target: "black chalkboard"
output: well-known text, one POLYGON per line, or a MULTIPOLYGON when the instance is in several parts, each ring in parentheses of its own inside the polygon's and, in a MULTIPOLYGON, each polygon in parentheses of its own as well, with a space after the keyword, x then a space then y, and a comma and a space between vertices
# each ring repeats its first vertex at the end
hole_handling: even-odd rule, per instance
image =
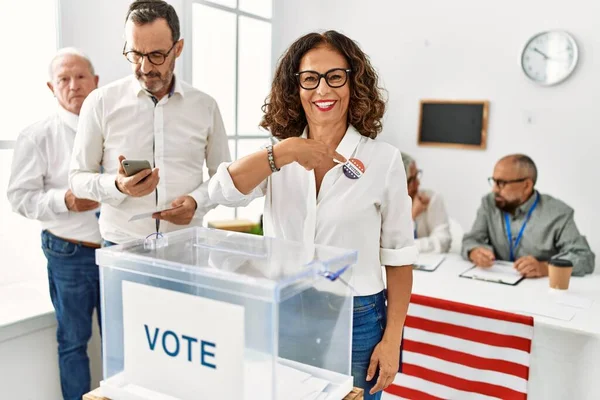
POLYGON ((485 149, 487 136, 488 101, 463 101, 423 100, 421 103, 419 129, 419 144, 423 145, 472 148, 485 149))

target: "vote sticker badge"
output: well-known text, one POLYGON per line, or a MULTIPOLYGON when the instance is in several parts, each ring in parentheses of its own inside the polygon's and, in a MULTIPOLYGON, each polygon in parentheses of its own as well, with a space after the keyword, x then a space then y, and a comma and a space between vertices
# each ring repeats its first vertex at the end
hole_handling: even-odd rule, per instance
POLYGON ((343 171, 346 176, 351 179, 359 179, 363 174, 365 170, 364 164, 358 159, 354 158, 350 158, 343 166, 343 171))

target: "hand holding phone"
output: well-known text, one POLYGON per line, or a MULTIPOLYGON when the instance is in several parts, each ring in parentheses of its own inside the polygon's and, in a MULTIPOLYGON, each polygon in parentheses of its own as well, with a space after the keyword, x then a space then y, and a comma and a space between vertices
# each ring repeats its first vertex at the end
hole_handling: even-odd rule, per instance
POLYGON ((159 168, 152 169, 150 163, 146 160, 127 160, 122 154, 119 158, 119 169, 115 183, 118 190, 133 197, 143 197, 153 192, 158 184, 159 180, 159 168))

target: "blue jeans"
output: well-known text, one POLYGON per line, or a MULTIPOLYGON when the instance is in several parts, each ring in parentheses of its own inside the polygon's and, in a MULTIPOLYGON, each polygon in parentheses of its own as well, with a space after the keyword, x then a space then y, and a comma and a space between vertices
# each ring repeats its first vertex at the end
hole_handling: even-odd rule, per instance
POLYGON ((352 375, 354 378, 354 386, 364 389, 364 400, 377 400, 381 399, 382 393, 381 391, 372 396, 369 392, 377 382, 378 377, 378 373, 367 383, 366 376, 371 356, 377 344, 382 340, 387 320, 386 306, 384 293, 383 291, 377 294, 366 296, 358 296, 354 298, 352 353, 352 375))
POLYGON ((100 325, 99 271, 95 261, 95 249, 65 241, 46 231, 42 231, 42 248, 48 261, 47 267, 51 300, 54 306, 57 322, 57 336, 60 376, 62 393, 65 400, 81 400, 82 396, 90 391, 90 373, 89 360, 87 354, 87 346, 92 334, 92 317, 94 308, 96 308, 100 325))

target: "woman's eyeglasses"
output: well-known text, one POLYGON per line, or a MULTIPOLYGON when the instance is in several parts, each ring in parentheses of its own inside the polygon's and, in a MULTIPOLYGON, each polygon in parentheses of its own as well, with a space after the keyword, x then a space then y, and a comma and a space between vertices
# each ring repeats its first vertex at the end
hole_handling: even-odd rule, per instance
POLYGON ((322 74, 315 71, 302 71, 295 74, 301 87, 306 90, 314 90, 319 86, 322 78, 324 78, 328 86, 332 88, 338 88, 344 86, 352 69, 334 68, 322 74))

